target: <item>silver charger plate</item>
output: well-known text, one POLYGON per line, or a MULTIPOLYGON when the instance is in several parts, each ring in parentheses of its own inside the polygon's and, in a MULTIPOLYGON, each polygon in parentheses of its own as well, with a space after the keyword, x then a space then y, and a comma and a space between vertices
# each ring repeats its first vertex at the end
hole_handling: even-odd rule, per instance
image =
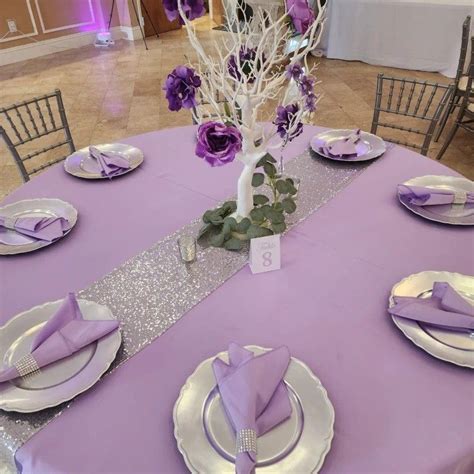
MULTIPOLYGON (((87 179, 110 179, 106 176, 101 176, 100 168, 96 160, 89 155, 89 147, 85 147, 70 155, 64 162, 65 171, 70 174, 77 177, 87 179)), ((141 165, 144 159, 143 151, 131 145, 119 143, 113 143, 111 144, 105 144, 95 145, 96 148, 103 152, 113 152, 120 155, 129 161, 131 167, 122 172, 113 176, 113 178, 129 173, 141 165)))
MULTIPOLYGON (((256 474, 283 472, 317 472, 323 464, 326 455, 329 451, 334 433, 334 409, 321 382, 303 362, 292 357, 284 379, 287 386, 293 410, 290 418, 261 437, 257 441, 258 448, 256 474)), ((212 362, 217 356, 228 362, 227 352, 222 352, 202 362, 188 379, 182 388, 173 410, 174 432, 178 447, 191 473, 209 473, 222 474, 235 472, 235 437, 225 414, 212 370, 212 362)), ((257 355, 269 350, 258 346, 246 346, 257 355)))
MULTIPOLYGON (((77 210, 70 204, 59 199, 41 198, 39 199, 31 199, 19 201, 2 207, 0 207, 0 214, 10 218, 29 217, 62 217, 67 219, 71 226, 64 234, 62 238, 70 232, 76 223, 78 214, 77 210)), ((0 227, 0 255, 4 255, 17 254, 29 252, 45 247, 60 240, 60 238, 52 242, 43 241, 22 235, 14 231, 0 227)))
MULTIPOLYGON (((474 206, 469 208, 463 204, 456 204, 433 206, 418 206, 410 203, 399 196, 399 200, 403 205, 414 213, 431 221, 453 225, 474 225, 474 206)), ((404 182, 403 184, 409 186, 417 186, 428 187, 436 189, 444 189, 452 191, 462 191, 474 193, 474 183, 466 178, 449 176, 435 175, 428 175, 414 178, 404 182)))
MULTIPOLYGON (((42 368, 40 373, 24 378, 19 378, 0 384, 0 409, 7 411, 26 412, 33 412, 52 407, 69 400, 93 386, 108 368, 114 359, 121 343, 120 329, 107 335, 70 356, 42 368)), ((0 328, 0 368, 4 369, 11 366, 19 359, 30 352, 32 340, 42 327, 58 309, 63 300, 59 300, 34 307, 14 317, 4 326, 0 328)), ((87 300, 78 300, 81 311, 85 319, 95 320, 115 319, 108 307, 87 300)))
MULTIPOLYGON (((395 325, 402 331, 404 335, 416 345, 435 357, 448 362, 465 367, 474 368, 474 333, 460 332, 441 328, 400 317, 392 316, 395 325)), ((474 305, 474 277, 455 273, 439 271, 426 271, 410 275, 393 286, 389 301, 390 308, 394 305, 394 296, 407 296, 425 298, 430 296, 434 282, 446 282, 474 305)))
POLYGON ((362 131, 360 133, 361 139, 367 148, 367 152, 362 156, 350 158, 343 158, 326 155, 320 151, 316 143, 320 139, 325 141, 329 145, 333 142, 347 137, 354 132, 354 130, 348 129, 334 129, 319 133, 312 138, 310 142, 310 145, 313 151, 319 155, 332 160, 346 162, 358 162, 371 160, 380 157, 387 149, 385 142, 379 137, 370 133, 362 131))

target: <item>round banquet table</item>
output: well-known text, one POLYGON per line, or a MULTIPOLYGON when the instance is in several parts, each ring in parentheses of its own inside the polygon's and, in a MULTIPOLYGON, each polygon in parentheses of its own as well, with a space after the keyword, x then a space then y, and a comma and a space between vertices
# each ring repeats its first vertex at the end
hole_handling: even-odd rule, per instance
MULTIPOLYGON (((416 216, 398 204, 395 185, 409 178, 427 174, 456 174, 442 165, 401 147, 395 147, 357 176, 345 189, 282 238, 282 270, 254 276, 246 266, 180 319, 169 330, 83 395, 67 410, 27 441, 16 453, 16 462, 24 473, 183 473, 188 472, 173 437, 172 409, 184 381, 201 361, 225 349, 231 341, 268 347, 287 345, 292 355, 304 361, 322 381, 336 410, 335 437, 321 472, 328 473, 446 472, 474 446, 474 380, 470 370, 439 361, 410 343, 394 325, 386 310, 391 286, 405 276, 425 270, 442 270, 472 274, 474 269, 473 236, 471 229, 434 224, 416 216)), ((133 173, 113 181, 92 182, 68 176, 59 164, 10 194, 5 203, 36 197, 57 197, 72 203, 79 211, 78 225, 66 239, 37 252, 0 259, 0 323, 33 306, 64 297, 67 292, 83 289, 128 259, 193 220, 218 201, 234 194, 240 164, 213 169, 193 155, 195 130, 190 127, 153 132, 122 140, 144 150, 145 163, 133 173)), ((285 151, 288 157, 303 153, 317 128, 309 127, 285 151)))
POLYGON ((370 64, 408 69, 439 72, 448 77, 455 77, 461 44, 461 34, 462 24, 468 14, 474 17, 474 0, 330 0, 328 6, 328 17, 321 46, 328 58, 351 60, 359 60, 370 64))

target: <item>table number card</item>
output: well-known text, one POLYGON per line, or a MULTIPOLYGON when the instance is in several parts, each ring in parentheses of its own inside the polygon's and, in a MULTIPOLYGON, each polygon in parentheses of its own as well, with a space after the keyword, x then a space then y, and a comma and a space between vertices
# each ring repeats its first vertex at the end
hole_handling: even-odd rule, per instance
POLYGON ((253 274, 281 269, 280 238, 280 234, 251 239, 250 244, 250 257, 249 264, 253 274))

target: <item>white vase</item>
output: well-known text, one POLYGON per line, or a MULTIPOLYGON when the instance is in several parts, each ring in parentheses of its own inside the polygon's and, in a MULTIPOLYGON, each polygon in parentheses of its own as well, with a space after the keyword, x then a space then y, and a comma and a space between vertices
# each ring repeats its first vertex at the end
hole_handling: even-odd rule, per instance
MULTIPOLYGON (((248 217, 254 206, 253 201, 253 193, 252 178, 256 168, 256 166, 260 159, 266 154, 266 150, 256 150, 252 152, 242 152, 238 154, 238 159, 245 165, 238 180, 237 199, 237 205, 236 216, 238 220, 248 217)), ((245 145, 242 149, 246 149, 245 145)))

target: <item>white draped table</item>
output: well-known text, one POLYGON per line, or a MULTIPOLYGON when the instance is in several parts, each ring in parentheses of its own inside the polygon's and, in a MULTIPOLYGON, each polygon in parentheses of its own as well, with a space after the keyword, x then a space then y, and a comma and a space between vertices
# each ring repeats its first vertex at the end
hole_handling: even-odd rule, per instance
POLYGON ((439 72, 448 77, 455 77, 460 48, 462 24, 467 15, 474 17, 474 0, 329 0, 329 11, 321 46, 328 58, 351 60, 359 60, 370 64, 418 70, 439 72))

